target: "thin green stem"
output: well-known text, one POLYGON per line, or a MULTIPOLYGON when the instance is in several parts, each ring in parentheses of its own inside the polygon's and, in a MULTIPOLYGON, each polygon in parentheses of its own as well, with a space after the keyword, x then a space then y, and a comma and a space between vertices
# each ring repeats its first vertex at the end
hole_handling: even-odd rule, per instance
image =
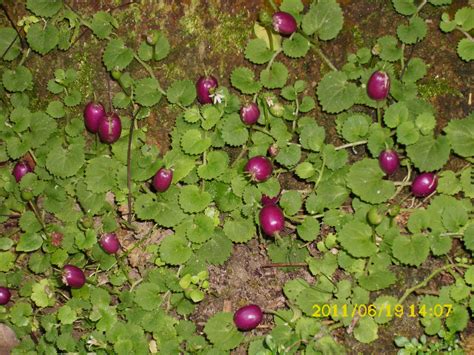
POLYGON ((239 154, 233 163, 232 162, 231 168, 233 168, 246 153, 248 150, 248 148, 244 145, 241 150, 239 154))
POLYGON ((363 141, 359 141, 352 143, 345 144, 337 147, 335 147, 335 151, 340 150, 357 146, 367 144, 368 141, 366 140, 361 140, 363 141))
POLYGON ((130 124, 128 141, 127 152, 127 182, 128 194, 127 199, 128 207, 127 222, 131 225, 132 217, 132 190, 131 167, 131 151, 133 136, 134 128, 134 124, 138 110, 133 113, 130 124))
POLYGON ((401 181, 396 181, 392 183, 396 186, 406 187, 404 186, 410 186, 411 184, 411 182, 401 181))
POLYGON ((447 232, 445 233, 441 233, 440 236, 448 236, 459 237, 463 237, 464 235, 464 233, 460 232, 447 232))
POLYGON ((321 169, 320 169, 318 178, 315 184, 314 189, 316 189, 321 181, 324 173, 326 161, 326 156, 327 155, 323 154, 323 157, 321 169))
POLYGON ((267 130, 263 128, 256 126, 254 126, 253 129, 257 131, 261 132, 273 138, 272 134, 267 130))
POLYGON ((28 201, 28 203, 36 217, 38 221, 41 225, 43 230, 47 229, 46 228, 46 225, 43 219, 34 203, 32 201, 28 201))
POLYGON ((403 180, 401 184, 400 182, 398 189, 395 192, 390 198, 389 200, 391 200, 395 198, 402 190, 405 186, 408 186, 412 183, 410 182, 411 176, 411 167, 412 166, 408 165, 407 166, 408 171, 406 176, 403 180))
POLYGON ((292 133, 294 133, 295 132, 298 118, 300 106, 299 100, 298 99, 296 90, 295 89, 295 94, 296 98, 295 102, 296 106, 295 113, 295 118, 292 124, 292 133))
POLYGON ((316 42, 302 31, 298 31, 299 35, 300 34, 311 43, 311 47, 316 53, 327 65, 330 69, 334 71, 339 71, 336 67, 330 60, 321 50, 319 47, 318 43, 316 42))
POLYGON ((472 265, 462 263, 458 263, 456 264, 452 264, 446 265, 437 269, 431 273, 428 277, 421 282, 414 286, 406 290, 399 300, 398 300, 397 304, 402 304, 410 294, 421 288, 425 287, 429 282, 432 279, 440 273, 447 270, 454 268, 468 268, 472 265))
POLYGON ((269 70, 269 69, 272 65, 276 58, 282 51, 282 49, 281 48, 276 51, 275 52, 270 60, 267 65, 265 69, 265 70, 269 70))
POLYGON ((455 29, 461 32, 466 38, 472 42, 474 42, 474 38, 466 31, 465 32, 462 28, 461 29, 458 25, 455 29))
POLYGON ((428 0, 423 0, 423 2, 417 7, 416 12, 410 17, 412 18, 417 15, 418 15, 418 14, 425 5, 427 4, 428 0))
POLYGON ((268 0, 269 3, 273 9, 273 10, 278 11, 278 8, 273 0, 268 0))
POLYGON ((166 96, 166 91, 163 90, 158 80, 153 72, 152 68, 146 63, 140 59, 138 55, 134 52, 133 54, 135 59, 142 65, 152 78, 156 80, 157 86, 158 91, 163 95, 166 96))
POLYGON ((274 50, 273 35, 270 29, 271 28, 265 27, 266 32, 269 40, 270 50, 271 51, 273 52, 274 50))
POLYGON ((29 47, 23 54, 23 55, 20 62, 18 66, 19 66, 23 65, 26 60, 28 57, 31 51, 31 50, 29 47))
MULTIPOLYGON (((157 86, 158 91, 163 95, 166 96, 166 91, 163 90, 152 69, 148 64, 141 60, 136 52, 133 52, 134 59, 147 71, 152 78, 156 80, 157 86)), ((90 23, 82 18, 82 16, 69 5, 67 4, 65 5, 73 12, 77 15, 82 25, 92 30, 92 27, 90 23)), ((110 41, 112 37, 108 36, 103 39, 105 39, 110 41)))

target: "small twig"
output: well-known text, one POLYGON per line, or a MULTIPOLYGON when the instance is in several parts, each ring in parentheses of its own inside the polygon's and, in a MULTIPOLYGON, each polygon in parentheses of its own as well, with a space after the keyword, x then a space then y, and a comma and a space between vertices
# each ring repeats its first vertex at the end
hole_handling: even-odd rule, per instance
POLYGON ((272 264, 267 264, 260 266, 263 268, 268 268, 285 267, 306 267, 309 265, 306 263, 270 263, 272 264))
MULTIPOLYGON (((23 37, 21 36, 20 31, 11 17, 5 5, 3 4, 0 5, 0 6, 3 10, 8 20, 12 26, 15 30, 20 40, 20 43, 23 50, 26 46, 26 43, 23 37)), ((6 52, 4 53, 8 52, 9 48, 8 48, 6 52)), ((15 37, 15 39, 13 42, 17 39, 15 37)), ((2 57, 3 59, 3 54, 2 57)))
POLYGON ((132 217, 132 192, 131 169, 131 149, 134 129, 134 125, 136 117, 138 110, 136 110, 136 112, 132 115, 132 119, 131 119, 129 132, 127 152, 127 177, 128 199, 128 214, 127 219, 128 223, 131 223, 132 217))
POLYGON ((107 12, 112 13, 114 11, 119 9, 136 3, 138 4, 138 2, 133 1, 129 1, 129 2, 116 6, 107 10, 107 12))

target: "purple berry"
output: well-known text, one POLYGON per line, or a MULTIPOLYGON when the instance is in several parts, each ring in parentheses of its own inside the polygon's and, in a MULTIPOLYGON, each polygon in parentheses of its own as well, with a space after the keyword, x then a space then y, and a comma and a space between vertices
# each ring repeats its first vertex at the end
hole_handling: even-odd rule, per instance
POLYGON ((273 236, 277 233, 281 232, 284 227, 284 215, 282 211, 278 206, 274 205, 265 205, 261 210, 259 215, 259 219, 262 229, 266 235, 273 236))
POLYGON ((161 192, 165 192, 169 187, 172 181, 173 175, 173 171, 169 169, 164 168, 160 168, 157 172, 153 178, 153 186, 156 191, 161 192))
POLYGON ((82 270, 74 265, 66 264, 63 268, 63 272, 62 279, 64 284, 72 288, 80 288, 85 284, 86 280, 85 276, 82 270))
POLYGON ((367 91, 368 95, 371 99, 379 101, 387 98, 390 88, 390 79, 387 73, 382 71, 375 71, 371 76, 368 81, 367 86, 367 91))
POLYGON ((89 102, 86 106, 84 110, 84 122, 87 129, 89 131, 92 133, 97 133, 101 121, 106 114, 104 107, 101 103, 89 102))
POLYGON ((4 287, 0 287, 0 305, 3 305, 7 304, 10 300, 11 296, 10 290, 8 288, 4 287))
POLYGON ((240 308, 234 314, 234 322, 238 329, 246 331, 247 330, 251 330, 257 327, 261 322, 263 318, 263 313, 261 309, 258 305, 252 305, 248 305, 240 308))
POLYGON ((422 173, 415 178, 411 186, 411 190, 414 196, 419 197, 424 197, 429 195, 435 191, 438 183, 438 177, 433 173, 422 173))
POLYGON ((297 30, 297 24, 295 19, 290 13, 280 11, 273 14, 272 18, 272 22, 274 30, 282 35, 287 36, 291 35, 293 33, 297 30))
POLYGON ((28 173, 32 172, 33 170, 30 166, 26 161, 19 161, 21 162, 17 162, 12 172, 12 173, 15 178, 16 182, 19 182, 23 177, 25 175, 28 173))
POLYGON ((112 144, 120 138, 121 132, 122 127, 120 117, 114 112, 112 113, 108 112, 99 123, 98 132, 100 140, 105 143, 112 144))
POLYGON ((248 161, 245 167, 245 171, 249 173, 251 177, 251 179, 258 182, 262 182, 267 180, 272 175, 273 167, 271 161, 267 158, 263 156, 255 156, 248 161))
POLYGON ((218 84, 217 79, 213 76, 206 76, 208 77, 201 76, 198 80, 196 84, 196 86, 198 101, 202 104, 210 104, 214 101, 212 101, 212 97, 210 95, 212 94, 211 90, 217 88, 218 84))
POLYGON ((260 115, 260 111, 256 103, 252 102, 252 103, 242 107, 240 111, 240 115, 242 122, 248 125, 252 125, 256 123, 258 120, 260 115))
POLYGON ((381 168, 387 175, 391 175, 392 174, 399 168, 400 164, 399 158, 397 152, 392 150, 385 150, 380 153, 379 158, 379 163, 381 168))
POLYGON ((107 233, 101 236, 100 241, 99 241, 102 248, 106 253, 111 254, 115 254, 120 248, 120 243, 116 234, 114 233, 107 233))
POLYGON ((274 158, 275 157, 278 155, 279 151, 278 146, 275 144, 271 144, 267 151, 267 152, 270 156, 274 158))

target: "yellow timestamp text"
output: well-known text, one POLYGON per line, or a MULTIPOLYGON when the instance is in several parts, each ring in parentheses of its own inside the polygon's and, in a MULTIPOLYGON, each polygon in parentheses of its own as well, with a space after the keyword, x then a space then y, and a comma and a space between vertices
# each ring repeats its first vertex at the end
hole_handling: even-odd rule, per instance
POLYGON ((377 305, 373 304, 314 304, 312 308, 314 311, 311 317, 322 318, 336 318, 373 317, 385 317, 390 318, 394 317, 401 318, 405 316, 414 318, 419 316, 426 317, 446 318, 451 314, 453 306, 452 304, 436 304, 429 306, 424 304, 420 305, 411 304, 406 306, 399 304, 392 305, 388 304, 377 305))

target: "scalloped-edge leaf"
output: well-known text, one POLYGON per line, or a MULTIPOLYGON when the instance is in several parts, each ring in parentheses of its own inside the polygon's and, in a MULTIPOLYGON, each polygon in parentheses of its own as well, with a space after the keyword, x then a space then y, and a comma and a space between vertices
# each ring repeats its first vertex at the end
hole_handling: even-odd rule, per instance
POLYGON ((338 113, 348 109, 354 105, 357 94, 357 87, 354 83, 350 83, 346 74, 342 72, 328 72, 319 83, 316 92, 320 103, 324 111, 331 113, 338 113))

